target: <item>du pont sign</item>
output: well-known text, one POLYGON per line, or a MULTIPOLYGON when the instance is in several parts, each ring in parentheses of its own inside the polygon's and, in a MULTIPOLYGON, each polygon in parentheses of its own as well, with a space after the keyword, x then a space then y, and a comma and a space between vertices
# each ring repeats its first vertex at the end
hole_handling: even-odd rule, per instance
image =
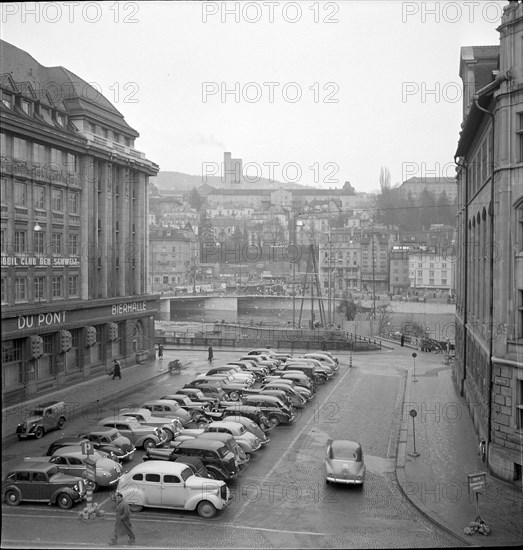
POLYGON ((47 326, 64 324, 66 320, 66 311, 61 312, 45 313, 34 315, 18 316, 18 329, 20 330, 28 328, 37 328, 47 326))

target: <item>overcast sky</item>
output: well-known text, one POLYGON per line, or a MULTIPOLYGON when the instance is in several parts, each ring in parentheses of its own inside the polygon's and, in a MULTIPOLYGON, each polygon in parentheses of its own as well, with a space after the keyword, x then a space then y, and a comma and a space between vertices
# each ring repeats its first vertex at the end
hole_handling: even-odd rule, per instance
POLYGON ((193 174, 212 173, 221 165, 224 150, 244 160, 253 183, 257 176, 321 187, 339 187, 348 179, 358 192, 378 190, 380 166, 389 167, 394 185, 412 176, 435 175, 454 176, 453 160, 462 118, 461 83, 459 76, 460 47, 467 45, 500 44, 497 29, 505 2, 416 2, 347 0, 335 2, 116 2, 60 3, 62 8, 42 3, 2 4, 2 38, 25 50, 44 66, 63 66, 93 84, 118 108, 128 123, 141 134, 135 145, 164 170, 193 174))

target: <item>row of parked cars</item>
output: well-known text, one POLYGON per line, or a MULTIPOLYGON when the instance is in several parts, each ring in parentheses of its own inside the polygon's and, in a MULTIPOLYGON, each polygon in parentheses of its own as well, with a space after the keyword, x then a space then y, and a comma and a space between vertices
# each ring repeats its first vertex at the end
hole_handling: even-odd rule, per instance
POLYGON ((147 507, 178 508, 181 504, 174 502, 174 487, 164 481, 174 476, 181 480, 180 469, 192 466, 196 476, 201 478, 200 485, 192 478, 190 488, 186 481, 183 491, 180 484, 179 496, 187 495, 181 506, 187 509, 196 509, 202 517, 211 517, 227 506, 231 498, 227 483, 233 480, 245 470, 251 457, 257 454, 270 440, 269 434, 278 424, 291 424, 297 419, 296 410, 314 398, 317 386, 332 378, 339 370, 338 361, 329 354, 311 354, 307 357, 295 357, 268 349, 253 350, 235 361, 210 369, 173 393, 143 404, 144 408, 165 418, 177 411, 180 395, 189 398, 190 404, 185 409, 192 412, 191 422, 197 422, 197 428, 184 427, 166 446, 148 448, 142 462, 121 478, 117 489, 135 512, 147 507), (168 502, 163 498, 167 489, 171 497, 168 502), (198 495, 193 494, 195 485, 198 489, 198 495), (212 488, 209 495, 203 488, 212 488), (162 488, 160 499, 158 487, 162 488))
MULTIPOLYGON (((209 370, 175 392, 144 403, 138 408, 122 409, 100 421, 96 429, 70 437, 63 437, 50 445, 44 457, 27 458, 8 472, 4 480, 3 495, 7 504, 16 505, 23 501, 42 501, 68 508, 85 497, 88 483, 94 491, 101 487, 110 487, 122 493, 134 511, 140 511, 144 506, 196 510, 203 517, 211 517, 230 503, 231 496, 226 482, 235 478, 246 466, 251 457, 270 441, 269 432, 277 425, 295 422, 297 408, 303 407, 314 395, 317 386, 332 378, 339 369, 338 361, 327 352, 313 353, 298 357, 265 349, 252 350, 238 360, 209 370), (133 460, 137 447, 146 450, 143 463, 125 474, 121 463, 133 460), (95 462, 95 479, 85 480, 88 461, 95 462)), ((19 438, 31 436, 38 438, 51 429, 62 428, 65 422, 65 404, 50 402, 42 405, 17 428, 19 438)))

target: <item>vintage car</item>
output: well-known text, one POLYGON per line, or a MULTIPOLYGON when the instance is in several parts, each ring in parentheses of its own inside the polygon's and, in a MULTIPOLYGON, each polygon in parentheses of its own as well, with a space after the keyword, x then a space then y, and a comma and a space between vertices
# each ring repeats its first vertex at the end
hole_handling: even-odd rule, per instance
POLYGON ((197 422, 204 418, 204 412, 212 410, 210 404, 191 400, 190 396, 174 393, 176 394, 171 394, 164 399, 148 401, 141 406, 151 411, 154 416, 161 417, 171 417, 173 411, 179 410, 181 407, 190 413, 192 422, 197 422))
POLYGON ((238 401, 243 390, 252 386, 252 383, 231 380, 227 377, 223 377, 219 375, 214 375, 210 376, 204 375, 192 381, 190 385, 198 388, 205 392, 207 388, 212 387, 221 390, 222 394, 221 400, 227 399, 233 401, 238 401))
POLYGON ((225 433, 233 436, 237 443, 243 450, 247 456, 251 456, 253 453, 261 448, 261 440, 244 427, 242 423, 238 423, 233 421, 218 421, 216 422, 211 422, 205 429, 205 433, 225 433))
POLYGON ((233 403, 235 404, 225 407, 222 411, 222 415, 220 419, 221 421, 225 416, 236 415, 241 415, 251 419, 266 433, 274 428, 273 426, 269 421, 267 417, 259 408, 238 403, 233 403))
POLYGON ((263 445, 267 444, 270 440, 270 438, 260 427, 255 421, 245 416, 237 414, 231 414, 222 418, 222 422, 236 422, 241 424, 249 431, 253 434, 260 440, 260 444, 263 445))
POLYGON ((334 359, 330 356, 324 353, 318 353, 308 353, 303 356, 306 358, 311 358, 320 361, 320 363, 324 364, 330 367, 335 373, 339 372, 339 363, 334 359))
POLYGON ((357 442, 346 440, 335 440, 329 439, 327 443, 325 460, 326 478, 326 483, 354 484, 362 486, 364 482, 366 470, 364 463, 363 453, 361 445, 357 442))
POLYGON ((283 391, 287 396, 293 406, 297 408, 303 408, 307 401, 307 398, 303 395, 299 393, 290 385, 283 383, 279 383, 276 381, 271 381, 264 385, 260 388, 264 391, 273 390, 283 391))
POLYGON ((129 462, 133 460, 135 454, 136 448, 128 438, 123 436, 116 428, 106 428, 105 429, 93 430, 86 432, 80 433, 78 437, 83 437, 91 442, 97 451, 103 451, 113 455, 121 462, 125 461, 129 462))
POLYGON ((290 408, 286 405, 278 398, 270 395, 255 394, 253 395, 245 395, 242 399, 242 404, 259 408, 267 417, 270 424, 276 426, 282 423, 287 424, 293 423, 296 417, 293 409, 290 408))
POLYGON ((212 433, 204 432, 196 439, 203 439, 219 441, 224 443, 230 451, 234 454, 237 467, 239 471, 242 471, 245 467, 250 458, 240 446, 232 435, 225 433, 220 433, 216 432, 212 433))
POLYGON ((32 411, 28 413, 23 422, 17 426, 16 433, 19 439, 30 437, 34 437, 38 439, 42 438, 45 433, 51 430, 58 429, 62 429, 66 421, 66 406, 64 402, 54 401, 43 403, 34 407, 32 411))
POLYGON ((202 518, 211 518, 215 516, 218 510, 224 509, 233 499, 224 481, 204 479, 193 474, 191 468, 180 462, 163 461, 151 460, 137 465, 128 473, 124 475, 118 484, 117 491, 123 495, 123 499, 128 503, 132 512, 140 512, 144 507, 165 508, 191 511, 196 510, 202 518))
MULTIPOLYGON (((186 395, 194 402, 198 402, 203 404, 208 403, 211 409, 219 404, 219 400, 217 397, 213 397, 205 394, 199 389, 194 387, 185 387, 180 389, 176 390, 176 394, 181 395, 186 395)), ((165 396, 160 399, 168 399, 170 396, 165 396)))
POLYGON ((144 461, 151 460, 164 460, 174 461, 179 457, 195 457, 201 460, 213 478, 226 481, 235 478, 238 473, 235 456, 228 448, 225 443, 214 439, 210 440, 201 438, 192 439, 181 442, 174 447, 159 449, 148 449, 146 454, 143 458, 144 461))
POLYGON ((247 353, 248 356, 253 355, 264 355, 269 357, 274 360, 284 360, 287 358, 292 356, 292 354, 286 352, 282 352, 275 350, 271 348, 259 348, 251 350, 247 353))
POLYGON ((150 400, 141 405, 140 409, 148 409, 152 416, 160 418, 171 419, 178 419, 184 426, 193 419, 189 411, 182 407, 177 401, 170 398, 170 396, 166 396, 159 399, 150 400))
MULTIPOLYGON (((208 383, 203 383, 200 379, 196 384, 194 380, 193 381, 183 386, 182 391, 186 389, 197 389, 207 397, 218 400, 218 403, 226 399, 226 396, 220 385, 211 385, 208 383)), ((177 390, 179 392, 181 391, 177 390)))
POLYGON ((98 425, 108 428, 115 428, 125 437, 129 439, 137 448, 142 447, 146 449, 164 445, 169 439, 166 433, 157 427, 142 425, 135 418, 114 416, 102 419, 98 425))
MULTIPOLYGON (((283 378, 281 374, 280 376, 276 376, 266 377, 264 385, 269 384, 276 384, 279 386, 285 386, 289 387, 308 401, 312 399, 314 395, 313 391, 305 387, 295 383, 292 379, 283 378)), ((306 375, 304 379, 307 379, 306 375)))
POLYGON ((230 367, 238 367, 244 371, 252 373, 259 382, 264 376, 268 375, 269 371, 268 367, 262 366, 258 366, 255 361, 245 360, 243 361, 231 361, 226 364, 223 368, 230 367))
POLYGON ((96 451, 88 455, 84 453, 82 447, 78 446, 72 446, 59 449, 50 457, 42 457, 59 467, 62 472, 69 475, 86 478, 87 472, 87 464, 86 460, 89 459, 95 462, 95 478, 92 482, 93 491, 97 491, 99 487, 109 487, 115 485, 123 472, 122 466, 114 461, 104 457, 96 451))
MULTIPOLYGON (((54 441, 48 448, 44 456, 52 456, 56 451, 65 447, 80 446, 86 443, 90 443, 87 438, 83 437, 71 436, 73 437, 63 437, 54 441)), ((118 458, 112 451, 108 451, 101 449, 97 449, 93 443, 93 448, 95 448, 100 455, 105 458, 109 458, 115 462, 119 462, 118 458)))
POLYGON ((139 407, 141 408, 124 408, 119 411, 119 416, 124 417, 130 417, 135 419, 141 424, 160 428, 165 432, 170 440, 174 439, 179 433, 183 426, 189 423, 191 419, 191 414, 183 409, 179 409, 176 414, 176 417, 171 418, 157 417, 153 415, 149 409, 139 407))
POLYGON ((188 466, 192 471, 194 475, 205 478, 209 479, 213 479, 213 478, 201 460, 196 457, 192 457, 186 456, 184 457, 180 457, 176 458, 175 462, 180 462, 188 466))
POLYGON ((244 395, 251 395, 256 394, 272 396, 276 397, 284 403, 288 407, 291 409, 296 408, 290 396, 286 394, 284 390, 280 388, 278 389, 272 388, 258 388, 245 393, 244 395))
POLYGON ((47 462, 24 460, 8 470, 2 482, 2 497, 8 505, 17 506, 23 501, 42 502, 50 505, 55 504, 64 509, 70 509, 74 503, 84 501, 86 494, 86 487, 85 482, 82 478, 65 474, 55 465, 47 462))
POLYGON ((279 360, 272 359, 266 355, 245 355, 240 357, 240 361, 248 360, 253 361, 259 366, 263 366, 269 369, 271 372, 277 369, 280 363, 279 360))
POLYGON ((201 378, 206 376, 210 376, 222 378, 228 382, 233 383, 242 383, 248 386, 253 385, 256 379, 255 374, 244 371, 238 367, 229 366, 227 367, 218 367, 211 369, 204 374, 200 374, 197 378, 201 378))

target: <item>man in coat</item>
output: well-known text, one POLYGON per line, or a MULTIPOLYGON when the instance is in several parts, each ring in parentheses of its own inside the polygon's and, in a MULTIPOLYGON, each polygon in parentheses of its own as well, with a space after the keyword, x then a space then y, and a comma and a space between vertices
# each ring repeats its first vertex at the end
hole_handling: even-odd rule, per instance
POLYGON ((133 532, 130 517, 130 512, 129 505, 124 501, 121 493, 116 493, 116 500, 117 504, 116 509, 116 518, 115 529, 113 537, 109 543, 111 545, 117 545, 117 540, 119 535, 128 535, 130 545, 135 543, 135 536, 133 532))

